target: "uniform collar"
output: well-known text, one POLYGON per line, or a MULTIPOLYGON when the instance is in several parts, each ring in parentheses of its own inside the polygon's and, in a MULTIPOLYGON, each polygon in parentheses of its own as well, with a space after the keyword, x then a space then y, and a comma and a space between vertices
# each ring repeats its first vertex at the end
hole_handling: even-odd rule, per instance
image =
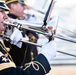
POLYGON ((16 19, 19 18, 15 15, 11 13, 8 13, 8 16, 11 18, 16 19))

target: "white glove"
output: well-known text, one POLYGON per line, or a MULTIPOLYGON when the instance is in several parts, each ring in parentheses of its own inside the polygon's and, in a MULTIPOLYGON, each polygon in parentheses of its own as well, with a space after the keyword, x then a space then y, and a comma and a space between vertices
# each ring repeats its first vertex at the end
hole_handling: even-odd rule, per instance
POLYGON ((22 42, 19 42, 23 37, 21 33, 21 31, 20 31, 15 27, 13 32, 11 36, 10 35, 11 43, 12 44, 13 44, 20 48, 22 47, 22 42))
POLYGON ((43 54, 47 59, 49 63, 51 59, 52 60, 56 55, 56 43, 53 41, 51 41, 47 43, 41 48, 41 52, 39 53, 43 54))

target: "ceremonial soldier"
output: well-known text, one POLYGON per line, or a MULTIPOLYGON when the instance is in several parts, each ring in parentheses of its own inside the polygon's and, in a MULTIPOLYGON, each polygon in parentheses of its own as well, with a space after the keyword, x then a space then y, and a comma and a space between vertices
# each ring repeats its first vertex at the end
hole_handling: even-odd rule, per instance
MULTIPOLYGON (((1 36, 0 38, 0 75, 43 75, 47 74, 50 70, 51 68, 50 67, 50 63, 48 62, 52 62, 51 61, 56 55, 56 45, 54 41, 51 41, 45 44, 42 48, 40 53, 34 60, 29 63, 27 63, 23 66, 19 67, 15 65, 11 57, 8 52, 9 51, 9 47, 8 49, 3 42, 3 40, 1 36)), ((0 35, 3 34, 4 31, 6 26, 4 25, 3 21, 7 20, 8 18, 8 17, 5 11, 8 11, 10 9, 5 5, 5 1, 4 0, 0 0, 0 35)))
MULTIPOLYGON (((38 55, 38 51, 36 46, 34 45, 22 43, 22 45, 19 44, 19 45, 20 46, 11 44, 12 51, 11 49, 10 53, 16 65, 18 66, 22 65, 23 61, 27 63, 28 62, 29 62, 38 55), (23 56, 26 60, 26 61, 23 60, 23 56), (18 46, 18 50, 17 48, 18 46)), ((24 17, 24 11, 26 8, 25 9, 26 5, 27 4, 23 1, 25 0, 6 0, 6 3, 7 5, 10 9, 8 14, 9 18, 17 20, 15 19, 18 19, 19 21, 20 17, 24 17)), ((36 43, 37 43, 38 38, 39 38, 37 34, 34 32, 26 31, 25 33, 23 32, 21 33, 23 34, 18 37, 18 35, 15 35, 19 38, 20 37, 21 38, 22 37, 26 37, 25 34, 28 36, 29 40, 30 41, 36 43)), ((12 27, 9 26, 9 31, 6 32, 6 35, 11 35, 12 31, 10 33, 8 32, 12 29, 13 31, 12 27)))

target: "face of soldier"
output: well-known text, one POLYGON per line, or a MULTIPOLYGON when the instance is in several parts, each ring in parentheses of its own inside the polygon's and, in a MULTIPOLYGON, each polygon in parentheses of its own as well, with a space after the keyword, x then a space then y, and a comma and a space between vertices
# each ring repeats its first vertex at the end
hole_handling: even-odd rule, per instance
POLYGON ((0 8, 0 33, 5 30, 5 27, 3 23, 2 22, 7 19, 8 19, 8 18, 7 14, 6 14, 4 9, 0 8))
MULTIPOLYGON (((22 17, 24 15, 24 11, 25 9, 24 4, 22 4, 18 2, 17 3, 13 3, 12 7, 13 11, 14 14, 18 17, 22 17)), ((11 10, 10 9, 10 11, 11 11, 11 10)))

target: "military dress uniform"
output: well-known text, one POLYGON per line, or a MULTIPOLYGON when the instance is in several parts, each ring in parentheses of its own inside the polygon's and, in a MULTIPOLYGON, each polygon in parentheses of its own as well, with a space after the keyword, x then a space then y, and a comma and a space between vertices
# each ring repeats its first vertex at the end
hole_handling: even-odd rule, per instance
POLYGON ((42 53, 37 56, 36 57, 34 60, 29 63, 23 64, 25 65, 20 67, 15 65, 11 57, 8 57, 11 55, 5 56, 6 53, 8 53, 8 50, 6 49, 2 39, 0 41, 0 75, 44 75, 48 73, 51 69, 51 68, 48 61, 44 55, 42 53))
POLYGON ((5 56, 6 51, 5 51, 3 46, 0 44, 0 75, 44 75, 50 71, 50 69, 51 69, 49 64, 47 60, 43 54, 39 54, 34 60, 29 63, 27 63, 23 66, 19 67, 16 67, 14 63, 13 64, 13 60, 12 62, 11 59, 9 57, 5 56))

